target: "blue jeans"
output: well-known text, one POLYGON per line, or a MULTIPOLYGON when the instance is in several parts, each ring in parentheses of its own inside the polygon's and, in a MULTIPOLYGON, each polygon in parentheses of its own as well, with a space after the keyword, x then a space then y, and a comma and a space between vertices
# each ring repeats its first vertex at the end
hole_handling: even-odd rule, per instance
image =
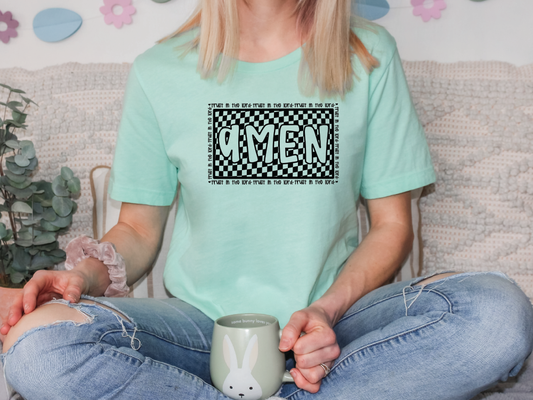
MULTIPOLYGON (((381 287, 365 296, 352 306, 334 328, 342 351, 330 373, 323 381, 319 392, 314 395, 299 389, 293 384, 284 384, 277 395, 291 400, 348 399, 467 399, 518 372, 533 346, 533 308, 524 293, 504 274, 493 272, 452 275, 424 286, 416 284, 427 277, 422 277, 381 287)), ((62 399, 229 399, 210 385, 209 358, 213 321, 198 310, 176 298, 169 299, 94 298, 128 316, 127 321, 111 311, 96 304, 68 304, 87 315, 86 322, 59 321, 50 325, 32 329, 22 335, 6 354, 0 355, 9 384, 27 400, 62 399)), ((293 362, 290 358, 287 362, 289 369, 293 362)))

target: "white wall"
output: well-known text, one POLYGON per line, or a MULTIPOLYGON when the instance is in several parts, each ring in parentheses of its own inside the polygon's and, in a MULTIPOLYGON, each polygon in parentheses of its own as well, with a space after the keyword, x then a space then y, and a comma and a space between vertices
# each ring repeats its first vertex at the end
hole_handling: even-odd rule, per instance
MULTIPOLYGON (((17 30, 19 36, 11 39, 8 44, 0 43, 0 68, 17 66, 32 70, 55 64, 72 61, 83 63, 106 62, 131 62, 137 55, 153 45, 155 41, 176 29, 193 11, 197 0, 172 0, 161 4, 148 0, 131 0, 137 11, 132 17, 134 22, 119 29, 106 24, 98 8, 104 4, 102 0, 0 0, 0 12, 11 11, 20 24, 17 30), (67 8, 80 14, 84 21, 78 32, 65 40, 54 43, 46 43, 37 38, 32 29, 33 18, 41 10, 54 7, 67 8)), ((421 18, 413 16, 410 0, 388 0, 391 7, 390 13, 375 22, 387 27, 397 40, 401 58, 408 60, 432 60, 444 62, 452 62, 462 60, 496 60, 505 61, 518 65, 533 63, 533 0, 488 0, 481 2, 466 0, 446 0, 448 7, 442 13, 442 18, 425 23, 421 18)))

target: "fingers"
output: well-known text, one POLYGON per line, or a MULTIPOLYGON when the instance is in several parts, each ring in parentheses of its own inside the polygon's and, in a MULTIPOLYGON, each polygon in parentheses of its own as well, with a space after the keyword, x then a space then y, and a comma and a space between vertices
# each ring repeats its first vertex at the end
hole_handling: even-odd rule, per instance
POLYGON ((295 383, 298 387, 311 393, 315 393, 319 390, 321 383, 322 378, 324 377, 324 373, 322 367, 318 366, 314 368, 318 368, 322 371, 322 375, 319 378, 313 379, 310 381, 303 375, 302 371, 297 368, 293 368, 290 372, 293 378, 295 383))
POLYGON ((291 318, 287 325, 283 329, 279 347, 280 351, 285 352, 291 350, 294 346, 300 337, 301 333, 303 332, 308 320, 305 316, 300 313, 294 313, 291 318))
POLYGON ((5 335, 10 331, 11 326, 15 325, 22 316, 23 313, 22 308, 22 292, 17 295, 14 299, 12 304, 9 309, 8 315, 1 328, 0 329, 0 334, 5 335))
POLYGON ((295 358, 296 364, 299 369, 308 369, 319 365, 322 363, 332 362, 338 358, 340 354, 340 348, 337 343, 322 348, 318 350, 307 353, 299 354, 295 352, 295 358))
POLYGON ((66 300, 74 302, 78 302, 80 299, 82 292, 81 287, 78 282, 74 282, 72 278, 64 292, 63 297, 66 300))
POLYGON ((37 271, 21 292, 14 300, 11 306, 7 317, 0 329, 1 334, 7 334, 12 326, 13 326, 21 319, 23 314, 31 313, 36 307, 56 298, 63 298, 69 301, 78 302, 81 296, 84 285, 84 281, 81 275, 67 271, 42 271, 37 271))

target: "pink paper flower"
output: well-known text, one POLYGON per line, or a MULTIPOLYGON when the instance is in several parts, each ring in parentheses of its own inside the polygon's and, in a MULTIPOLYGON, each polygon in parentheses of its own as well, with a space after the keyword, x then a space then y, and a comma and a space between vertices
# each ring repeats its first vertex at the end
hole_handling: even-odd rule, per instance
POLYGON ((20 23, 16 20, 12 19, 12 13, 8 11, 4 13, 0 12, 0 22, 3 22, 7 24, 7 29, 0 31, 0 40, 4 43, 8 43, 11 37, 17 37, 18 35, 16 29, 20 23))
POLYGON ((104 6, 100 7, 100 12, 105 15, 104 21, 108 24, 113 23, 116 28, 121 28, 123 24, 130 24, 132 21, 131 15, 135 13, 136 11, 135 7, 131 5, 131 0, 104 0, 104 6), (113 11, 114 6, 122 6, 122 13, 117 15, 113 11))
POLYGON ((441 10, 445 9, 446 5, 445 0, 410 0, 413 7, 413 15, 417 16, 421 16, 424 22, 428 22, 431 18, 438 19, 441 17, 441 10), (426 7, 424 5, 425 1, 429 6, 433 2, 432 6, 426 7))

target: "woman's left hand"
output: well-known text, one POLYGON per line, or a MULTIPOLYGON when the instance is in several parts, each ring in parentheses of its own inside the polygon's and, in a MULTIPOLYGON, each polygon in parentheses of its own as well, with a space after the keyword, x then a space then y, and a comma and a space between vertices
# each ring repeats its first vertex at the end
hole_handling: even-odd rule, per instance
POLYGON ((290 371, 296 385, 300 388, 312 393, 318 392, 322 380, 325 376, 325 369, 319 364, 325 364, 328 368, 332 367, 334 360, 340 356, 340 348, 337 342, 335 333, 332 328, 332 323, 324 310, 317 306, 312 305, 294 313, 283 330, 279 347, 281 351, 285 352, 293 349, 297 366, 290 371), (301 336, 302 332, 306 334, 301 336))

